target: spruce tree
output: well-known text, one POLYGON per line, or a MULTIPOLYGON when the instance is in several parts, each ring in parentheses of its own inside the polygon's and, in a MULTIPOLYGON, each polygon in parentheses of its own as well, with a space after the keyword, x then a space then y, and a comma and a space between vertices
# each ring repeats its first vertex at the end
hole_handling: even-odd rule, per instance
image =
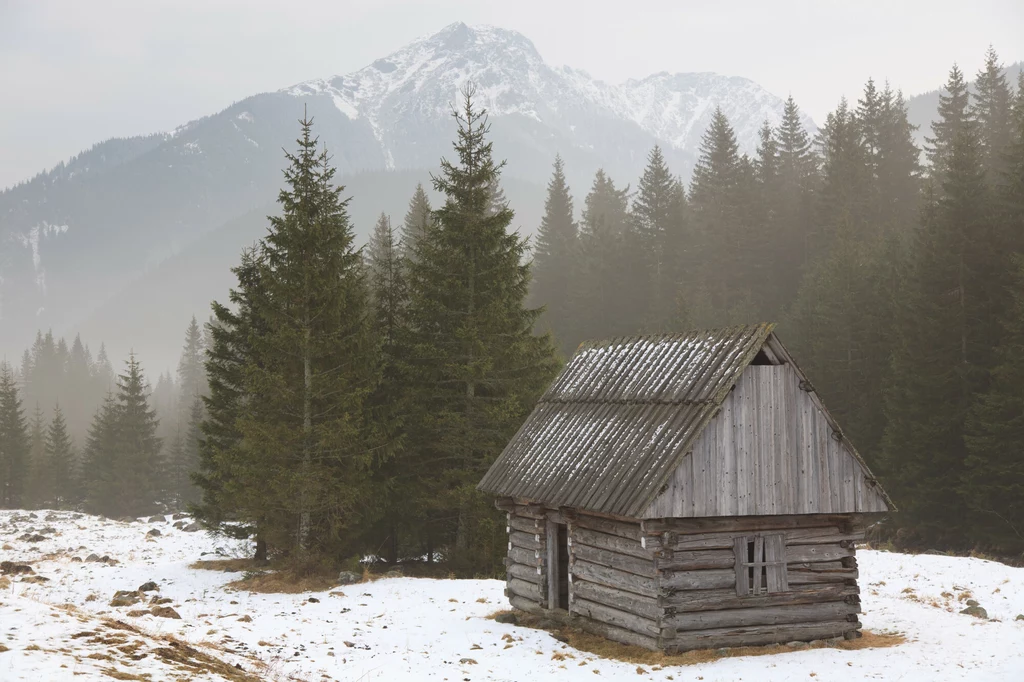
POLYGON ((404 218, 400 233, 401 255, 406 258, 412 258, 415 251, 415 246, 420 240, 431 224, 432 220, 432 209, 426 192, 421 184, 417 184, 416 190, 409 204, 407 212, 404 218))
POLYGON ((630 311, 631 295, 625 281, 622 259, 630 217, 628 209, 629 187, 618 189, 604 171, 599 169, 584 202, 579 240, 580 244, 579 262, 572 292, 576 334, 582 340, 634 334, 639 330, 631 322, 634 311, 630 311))
POLYGON ((778 151, 779 195, 777 202, 780 251, 782 257, 776 264, 782 274, 779 285, 786 291, 785 300, 790 301, 794 298, 803 273, 814 257, 809 237, 814 219, 815 193, 817 181, 817 164, 812 141, 801 121, 799 108, 791 94, 786 101, 782 119, 775 132, 778 151))
POLYGON ((915 260, 899 317, 898 335, 885 407, 888 420, 883 446, 885 480, 893 497, 901 500, 900 523, 911 533, 908 544, 967 548, 970 533, 961 486, 966 456, 964 426, 972 395, 986 389, 988 372, 992 365, 992 346, 999 339, 997 317, 1005 296, 1001 291, 1007 269, 992 239, 990 205, 982 164, 982 150, 976 126, 947 104, 945 118, 932 128, 951 136, 941 151, 938 179, 942 186, 929 194, 914 249, 915 260))
POLYGON ((118 455, 119 444, 118 439, 118 410, 115 395, 109 390, 104 401, 96 411, 87 437, 80 478, 86 510, 91 513, 113 516, 118 512, 118 500, 113 496, 116 490, 116 477, 119 464, 118 455))
POLYGON ((205 370, 203 366, 205 351, 203 344, 203 335, 194 315, 186 331, 185 340, 177 370, 177 384, 179 400, 179 406, 178 411, 180 419, 187 422, 192 406, 197 398, 205 394, 206 390, 205 370))
POLYGON ((753 313, 751 297, 754 286, 763 287, 761 282, 754 283, 754 271, 760 269, 754 260, 763 258, 763 235, 755 234, 749 223, 751 197, 755 194, 753 164, 739 156, 735 133, 721 109, 716 109, 710 125, 703 135, 690 189, 690 206, 702 246, 703 260, 699 295, 701 301, 693 307, 701 326, 718 326, 750 319, 753 313))
POLYGON ((157 435, 158 421, 154 410, 150 407, 148 391, 142 369, 135 355, 131 354, 126 364, 126 373, 119 376, 116 409, 116 437, 113 455, 114 467, 109 494, 116 498, 115 507, 120 514, 137 516, 155 512, 164 498, 165 492, 164 462, 161 456, 161 442, 157 435))
MULTIPOLYGON (((412 250, 397 242, 389 219, 383 213, 377 223, 368 248, 368 267, 373 304, 373 315, 380 351, 381 377, 368 402, 374 434, 374 486, 379 492, 380 525, 366 528, 374 546, 381 546, 381 538, 385 538, 387 560, 393 565, 399 558, 400 539, 416 531, 417 511, 410 504, 420 480, 410 474, 410 450, 405 447, 404 428, 409 407, 406 392, 406 362, 408 286, 406 281, 407 263, 403 252, 411 256, 412 250)), ((424 226, 431 220, 428 214, 419 223, 424 226)), ((425 229, 414 239, 415 243, 422 241, 425 229)))
POLYGON ((549 182, 545 210, 537 235, 532 271, 534 279, 531 290, 531 299, 545 309, 540 321, 542 328, 550 330, 559 342, 564 353, 568 354, 579 341, 572 329, 573 313, 571 302, 571 284, 576 275, 575 268, 578 257, 578 230, 573 213, 573 201, 564 173, 564 165, 561 157, 556 155, 552 177, 549 182))
POLYGON ((954 141, 960 130, 973 118, 971 114, 968 86, 958 66, 954 65, 951 70, 947 82, 939 96, 938 117, 931 125, 933 137, 926 137, 926 152, 933 177, 940 178, 945 174, 954 141))
POLYGON ((29 451, 26 466, 26 481, 23 504, 27 507, 36 508, 46 505, 51 493, 51 489, 46 452, 46 421, 44 413, 40 405, 36 404, 30 423, 29 440, 29 451))
POLYGON ((676 184, 659 147, 655 146, 648 155, 648 163, 640 180, 632 207, 632 227, 636 238, 635 245, 639 250, 636 269, 627 275, 627 282, 635 291, 639 327, 650 331, 667 329, 674 318, 678 301, 678 260, 681 254, 672 252, 682 244, 678 233, 685 228, 680 224, 685 206, 685 199, 678 196, 676 184))
POLYGON ((963 475, 962 495, 976 517, 971 534, 974 542, 982 549, 1005 555, 1021 555, 1024 551, 1024 460, 1024 394, 1020 391, 1024 381, 1024 261, 1018 256, 1015 261, 1014 283, 1012 288, 1013 304, 1003 313, 1004 336, 996 351, 996 364, 991 371, 989 387, 975 398, 967 417, 965 431, 967 453, 963 475))
POLYGON ((12 369, 6 362, 0 362, 0 508, 18 508, 23 505, 27 473, 27 462, 29 455, 29 438, 20 397, 12 369))
POLYGON ((255 465, 245 475, 266 479, 254 488, 267 490, 269 498, 241 511, 246 522, 259 519, 263 508, 277 509, 284 521, 265 529, 271 545, 306 556, 352 551, 348 545, 374 492, 368 484, 373 458, 367 439, 364 410, 366 401, 377 380, 376 351, 370 325, 368 292, 341 188, 332 184, 336 171, 312 134, 312 119, 303 118, 297 153, 287 153, 286 186, 279 195, 282 216, 269 218, 270 230, 262 242, 258 294, 252 308, 262 332, 249 338, 251 357, 244 367, 245 400, 239 425, 245 457, 255 465))
POLYGON ((240 422, 246 400, 245 368, 254 358, 250 341, 264 330, 254 311, 255 302, 260 299, 261 247, 257 246, 242 251, 239 265, 232 269, 238 283, 229 293, 229 306, 213 301, 213 319, 206 329, 208 338, 206 368, 210 395, 203 396, 204 416, 202 423, 198 467, 190 476, 203 495, 201 502, 190 505, 190 511, 208 527, 238 537, 248 537, 255 533, 257 560, 266 560, 268 553, 267 533, 272 524, 268 508, 270 482, 259 474, 259 463, 253 461, 242 445, 240 422))
POLYGON ((60 405, 56 404, 54 410, 54 414, 46 434, 45 453, 47 465, 49 495, 45 503, 55 508, 69 508, 76 500, 75 459, 74 449, 60 405))
POLYGON ((455 114, 458 127, 454 163, 442 158, 440 175, 433 177, 434 187, 445 196, 445 203, 435 214, 435 224, 417 250, 410 269, 411 395, 419 408, 409 429, 409 446, 417 451, 416 469, 424 474, 420 504, 431 503, 431 542, 453 542, 451 560, 488 573, 496 571, 503 553, 503 522, 494 515, 488 500, 475 491, 476 484, 520 424, 555 371, 554 351, 549 336, 534 337, 533 330, 539 311, 524 306, 530 278, 529 265, 523 262, 526 244, 517 234, 508 232, 514 213, 506 206, 492 213, 491 195, 502 165, 494 163, 485 112, 474 107, 472 87, 463 90, 463 104, 455 114))
POLYGON ((1012 141, 1013 136, 1012 113, 1011 109, 1013 96, 997 54, 991 45, 986 53, 984 66, 977 75, 970 110, 972 117, 977 121, 983 157, 983 166, 986 172, 988 181, 992 184, 1000 184, 1006 169, 1006 151, 1012 141))

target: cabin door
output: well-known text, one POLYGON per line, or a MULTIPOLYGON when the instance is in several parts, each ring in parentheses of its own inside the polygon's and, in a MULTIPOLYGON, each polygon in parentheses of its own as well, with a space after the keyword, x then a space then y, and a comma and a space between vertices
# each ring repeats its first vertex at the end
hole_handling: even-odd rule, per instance
POLYGON ((548 601, 549 608, 568 610, 569 606, 569 564, 568 531, 567 525, 549 518, 547 525, 547 563, 548 601))

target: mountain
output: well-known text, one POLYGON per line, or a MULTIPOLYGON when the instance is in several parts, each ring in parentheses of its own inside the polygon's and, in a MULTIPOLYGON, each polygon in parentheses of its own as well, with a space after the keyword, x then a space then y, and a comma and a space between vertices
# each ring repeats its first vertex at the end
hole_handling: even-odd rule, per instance
POLYGON ((735 127, 742 150, 753 151, 762 121, 778 122, 784 102, 748 79, 705 73, 658 74, 612 86, 573 68, 549 66, 526 36, 504 29, 455 23, 351 74, 308 81, 274 92, 258 94, 166 134, 106 141, 49 171, 0 193, 0 356, 16 357, 40 327, 62 335, 80 331, 95 343, 104 338, 117 356, 133 347, 164 365, 173 363, 182 330, 193 313, 205 319, 210 298, 222 298, 240 249, 261 235, 282 181, 283 148, 292 149, 304 108, 316 121, 315 130, 334 157, 341 181, 354 198, 350 207, 358 233, 366 235, 381 210, 400 220, 417 181, 429 184, 429 173, 450 150, 455 128, 450 108, 465 83, 474 82, 479 103, 488 109, 496 157, 508 159, 502 180, 522 231, 532 233, 542 210, 545 185, 555 153, 562 155, 579 204, 597 168, 604 167, 619 184, 635 183, 650 148, 661 144, 674 171, 688 177, 696 157, 699 141, 715 107, 721 107, 735 127))
MULTIPOLYGON (((911 124, 917 126, 915 133, 915 141, 919 148, 924 149, 926 136, 931 136, 931 123, 937 119, 937 111, 939 102, 940 88, 908 98, 907 102, 908 110, 908 119, 911 124)), ((1016 89, 1018 75, 1024 67, 1024 62, 1018 62, 1004 69, 1004 73, 1012 89, 1016 89)), ((968 83, 969 91, 975 92, 973 80, 968 83)))

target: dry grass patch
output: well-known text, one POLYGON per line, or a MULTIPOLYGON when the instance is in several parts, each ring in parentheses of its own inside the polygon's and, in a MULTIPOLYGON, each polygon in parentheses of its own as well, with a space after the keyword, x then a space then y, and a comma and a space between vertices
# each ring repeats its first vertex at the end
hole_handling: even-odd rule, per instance
POLYGON ((267 568, 268 564, 266 561, 259 561, 249 558, 236 558, 234 559, 204 560, 196 561, 189 565, 189 568, 201 570, 210 570, 226 572, 240 572, 262 570, 267 568))
MULTIPOLYGON (((843 650, 856 650, 872 648, 885 648, 899 645, 907 641, 902 634, 877 633, 869 630, 862 630, 862 637, 854 640, 841 640, 835 643, 819 641, 799 650, 773 645, 698 650, 677 654, 669 654, 615 642, 571 626, 560 626, 555 629, 540 627, 542 621, 549 620, 533 614, 515 612, 519 626, 543 630, 559 635, 571 648, 603 658, 634 664, 665 667, 700 664, 733 657, 774 655, 791 651, 831 648, 843 650)), ((493 618, 508 611, 498 611, 488 617, 493 618)))
POLYGON ((285 568, 280 570, 255 573, 249 573, 244 577, 226 584, 228 588, 258 593, 276 593, 293 594, 309 592, 324 592, 338 586, 337 571, 314 571, 285 568))
MULTIPOLYGON (((147 652, 187 673, 190 679, 194 676, 204 676, 208 674, 221 677, 232 682, 262 682, 263 678, 223 661, 216 657, 182 641, 169 633, 154 638, 164 646, 157 646, 147 652)), ((122 646, 115 647, 129 658, 138 661, 140 647, 145 645, 141 642, 126 642, 122 638, 122 646)), ((144 635, 143 631, 122 621, 104 620, 103 624, 108 628, 138 635, 144 635)), ((128 677, 116 679, 149 679, 128 677)))

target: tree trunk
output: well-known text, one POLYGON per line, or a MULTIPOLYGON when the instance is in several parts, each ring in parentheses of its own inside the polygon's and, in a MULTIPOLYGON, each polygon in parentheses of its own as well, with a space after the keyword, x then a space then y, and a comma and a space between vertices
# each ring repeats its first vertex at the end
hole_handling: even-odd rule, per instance
POLYGON ((312 382, 312 371, 310 353, 310 328, 307 322, 304 331, 305 346, 303 354, 304 381, 303 400, 303 433, 302 476, 300 480, 303 487, 300 496, 300 515, 298 544, 301 553, 306 554, 308 546, 311 522, 310 503, 308 496, 307 484, 311 466, 312 408, 311 402, 312 382))
POLYGON ((256 546, 254 560, 260 562, 267 560, 267 545, 266 540, 261 537, 256 537, 256 546))
POLYGON ((388 556, 388 563, 393 566, 397 564, 398 560, 398 548, 395 524, 393 522, 390 527, 390 532, 388 556))

